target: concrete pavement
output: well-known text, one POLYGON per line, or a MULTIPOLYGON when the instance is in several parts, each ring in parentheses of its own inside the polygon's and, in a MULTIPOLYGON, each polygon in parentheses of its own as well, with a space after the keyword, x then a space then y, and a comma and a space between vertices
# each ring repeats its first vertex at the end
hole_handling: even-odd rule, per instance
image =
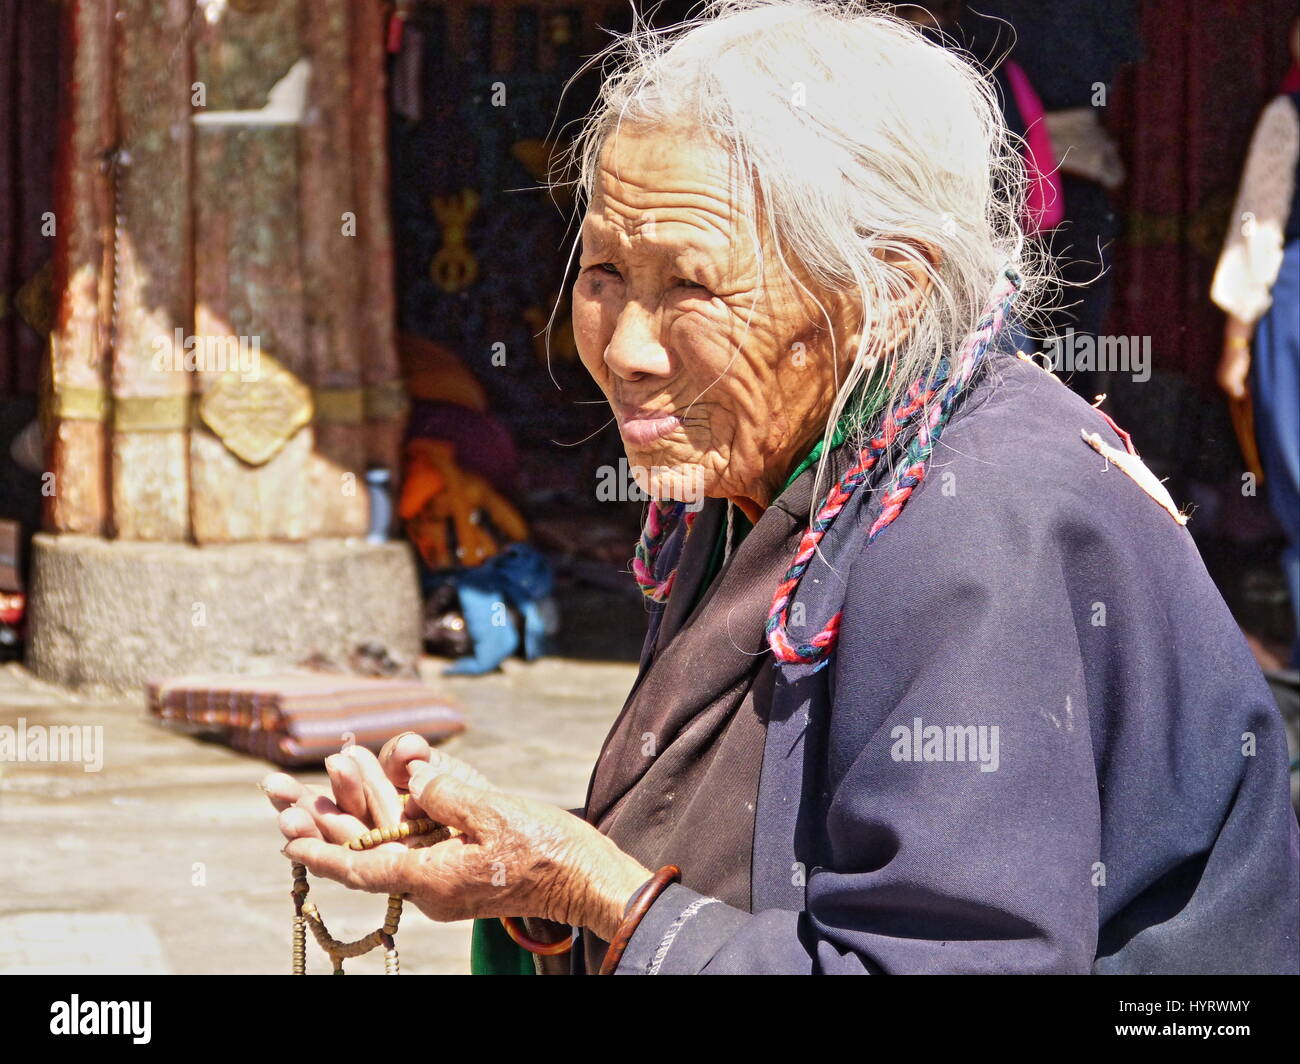
MULTIPOLYGON (((272 766, 219 745, 167 731, 146 717, 143 700, 102 701, 71 696, 13 665, 0 668, 0 724, 103 726, 102 770, 89 772, 79 763, 0 763, 0 972, 57 972, 282 973, 290 967, 290 876, 271 808, 255 784, 272 766)), ((470 728, 443 748, 466 760, 503 787, 566 807, 580 805, 598 748, 635 677, 634 665, 549 658, 530 664, 510 660, 502 673, 480 678, 443 678, 433 658, 421 662, 426 680, 461 703, 470 728)), ((408 906, 398 941, 406 973, 459 973, 468 971, 469 923, 436 925, 408 906)), ((382 922, 385 900, 314 881, 312 894, 337 937, 359 937, 382 922)), ((376 953, 348 964, 349 972, 381 973, 382 957, 376 953)), ((329 964, 309 941, 310 970, 325 973, 329 964)), ((303 772, 304 781, 324 786, 324 772, 303 772)))

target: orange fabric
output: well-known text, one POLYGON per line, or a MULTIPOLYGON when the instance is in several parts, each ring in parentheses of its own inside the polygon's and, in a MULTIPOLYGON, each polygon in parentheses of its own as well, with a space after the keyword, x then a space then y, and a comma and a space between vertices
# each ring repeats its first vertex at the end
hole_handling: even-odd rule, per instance
POLYGON ((414 518, 434 496, 443 491, 446 486, 446 480, 426 455, 414 454, 408 458, 399 508, 399 514, 404 521, 414 518))
POLYGON ((456 463, 452 446, 442 441, 414 439, 407 446, 406 483, 399 510, 406 523, 407 534, 426 562, 435 569, 457 566, 475 566, 496 555, 504 544, 526 540, 528 535, 527 525, 520 513, 482 477, 462 471, 456 463), (483 515, 489 518, 504 540, 500 543, 483 520, 483 515), (455 555, 449 533, 455 532, 455 555))

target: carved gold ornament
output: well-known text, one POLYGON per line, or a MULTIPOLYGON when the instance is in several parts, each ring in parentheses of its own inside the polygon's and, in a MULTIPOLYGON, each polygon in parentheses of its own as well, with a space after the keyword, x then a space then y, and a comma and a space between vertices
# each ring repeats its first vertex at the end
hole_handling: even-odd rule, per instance
POLYGON ((258 371, 249 379, 237 369, 221 375, 200 399, 199 414, 202 421, 233 454, 251 465, 261 465, 273 458, 296 432, 312 420, 313 402, 311 390, 268 354, 261 353, 258 371))
POLYGON ((471 286, 478 277, 478 264, 467 244, 468 227, 480 203, 480 198, 474 190, 466 188, 454 195, 434 197, 432 204, 435 216, 442 227, 443 243, 430 263, 430 277, 441 290, 448 293, 460 291, 471 286))

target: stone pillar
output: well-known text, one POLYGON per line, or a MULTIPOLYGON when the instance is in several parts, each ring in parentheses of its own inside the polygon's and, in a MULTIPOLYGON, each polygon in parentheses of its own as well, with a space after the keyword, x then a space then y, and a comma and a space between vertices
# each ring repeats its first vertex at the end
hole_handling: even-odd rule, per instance
POLYGON ((128 691, 157 676, 193 671, 261 671, 322 657, 346 668, 362 645, 408 662, 418 654, 420 606, 413 559, 404 543, 368 545, 367 467, 380 464, 395 475, 406 410, 393 344, 392 251, 388 211, 382 4, 379 0, 236 0, 212 7, 185 0, 69 0, 67 19, 71 80, 63 118, 56 276, 60 309, 47 372, 48 485, 45 533, 35 541, 29 663, 41 678, 73 685, 128 691))

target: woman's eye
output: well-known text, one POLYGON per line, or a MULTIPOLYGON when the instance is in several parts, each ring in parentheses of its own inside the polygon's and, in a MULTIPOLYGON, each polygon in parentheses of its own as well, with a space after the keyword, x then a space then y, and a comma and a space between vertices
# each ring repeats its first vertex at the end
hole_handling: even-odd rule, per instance
POLYGON ((708 292, 707 287, 701 283, 691 280, 683 278, 677 278, 677 284, 679 287, 696 290, 703 292, 708 292))
POLYGON ((618 267, 614 263, 605 262, 597 264, 594 268, 598 270, 612 275, 619 276, 620 274, 618 267))

